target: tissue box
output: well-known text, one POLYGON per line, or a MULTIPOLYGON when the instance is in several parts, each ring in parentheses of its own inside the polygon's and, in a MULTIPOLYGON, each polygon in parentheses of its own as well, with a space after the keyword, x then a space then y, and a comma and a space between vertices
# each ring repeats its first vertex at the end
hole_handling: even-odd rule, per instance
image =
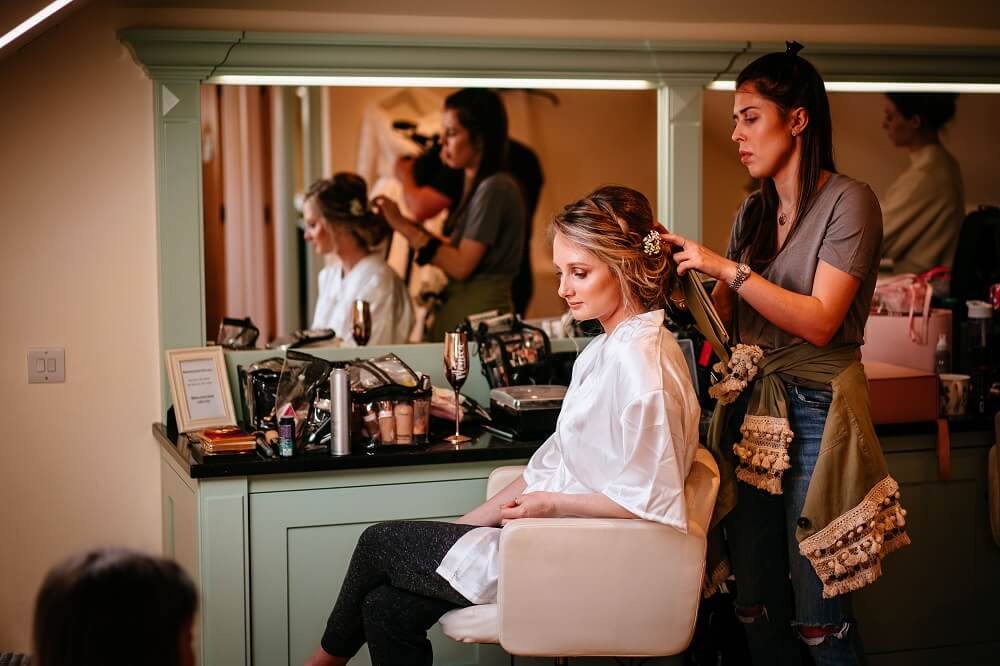
POLYGON ((865 361, 863 365, 869 384, 871 411, 873 423, 880 424, 932 421, 937 420, 939 408, 939 381, 937 375, 933 373, 884 363, 865 361))
POLYGON ((868 320, 865 332, 865 342, 861 349, 863 362, 875 361, 933 373, 936 369, 935 358, 936 347, 939 335, 944 334, 952 350, 952 312, 947 309, 932 309, 926 322, 922 316, 915 315, 912 320, 912 327, 917 336, 917 341, 910 338, 910 318, 905 315, 872 314, 868 320))

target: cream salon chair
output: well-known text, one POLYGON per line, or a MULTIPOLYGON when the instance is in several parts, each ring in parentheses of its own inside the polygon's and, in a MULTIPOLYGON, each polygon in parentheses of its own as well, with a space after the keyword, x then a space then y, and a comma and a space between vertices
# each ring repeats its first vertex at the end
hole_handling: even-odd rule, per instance
MULTIPOLYGON (((685 486, 689 527, 687 535, 667 526, 643 520, 582 518, 520 519, 504 527, 500 543, 500 571, 497 603, 472 606, 447 612, 440 620, 445 634, 455 640, 468 643, 499 643, 510 655, 555 657, 558 665, 571 656, 647 657, 676 655, 685 649, 692 639, 705 568, 706 534, 719 486, 719 469, 707 449, 699 447, 685 486)), ((494 495, 524 470, 521 465, 497 468, 488 480, 487 497, 494 495)))

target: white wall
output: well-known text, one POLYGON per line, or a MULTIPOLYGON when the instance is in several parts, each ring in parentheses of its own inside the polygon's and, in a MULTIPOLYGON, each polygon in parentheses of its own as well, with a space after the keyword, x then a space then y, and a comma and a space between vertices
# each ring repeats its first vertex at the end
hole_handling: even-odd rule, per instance
MULTIPOLYGON (((33 596, 47 568, 71 552, 94 544, 121 543, 157 550, 160 545, 157 451, 149 426, 158 416, 159 386, 152 97, 150 82, 114 37, 122 27, 150 27, 545 36, 575 38, 776 40, 793 32, 802 42, 860 40, 929 43, 997 43, 997 31, 959 28, 918 28, 795 26, 738 22, 723 24, 604 20, 573 20, 574 2, 523 3, 521 18, 457 17, 450 10, 459 3, 431 0, 420 4, 424 17, 342 15, 317 12, 115 8, 112 0, 83 7, 19 51, 0 58, 0 293, 5 325, 0 328, 0 412, 3 427, 0 485, 0 650, 28 650, 33 596), (26 385, 26 350, 35 345, 66 347, 66 383, 56 385, 26 385)), ((239 6, 238 2, 218 2, 216 6, 239 6)))
POLYGON ((4 312, 0 338, 0 408, 3 426, 0 482, 0 650, 27 650, 34 593, 46 568, 70 552, 97 544, 123 544, 157 550, 160 546, 157 451, 149 430, 159 411, 158 332, 151 84, 114 39, 114 23, 84 13, 44 35, 0 66, 0 234, 0 298, 4 312), (66 348, 66 383, 28 386, 26 351, 33 346, 57 346, 66 348))

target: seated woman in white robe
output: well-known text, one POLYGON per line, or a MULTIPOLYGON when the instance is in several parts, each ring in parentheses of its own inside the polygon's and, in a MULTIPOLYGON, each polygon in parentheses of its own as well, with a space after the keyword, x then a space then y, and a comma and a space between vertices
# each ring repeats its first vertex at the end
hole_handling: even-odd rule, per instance
POLYGON ((699 404, 682 354, 672 334, 664 327, 664 304, 676 281, 672 260, 660 245, 651 208, 644 195, 624 187, 603 187, 569 206, 554 219, 553 257, 560 277, 559 293, 578 320, 597 319, 606 332, 589 343, 574 365, 573 374, 554 433, 532 457, 523 475, 490 499, 453 523, 398 521, 374 525, 362 533, 320 646, 307 663, 311 666, 344 664, 367 642, 373 663, 432 664, 432 652, 425 633, 443 613, 458 607, 495 601, 499 539, 503 523, 529 517, 596 517, 650 520, 688 531, 684 486, 698 443, 699 404))
POLYGON ((307 192, 303 206, 306 240, 314 245, 316 252, 329 258, 327 266, 320 271, 318 278, 319 291, 311 328, 332 328, 348 347, 355 344, 352 335, 352 305, 355 300, 369 301, 371 316, 370 345, 406 344, 414 323, 412 303, 404 285, 398 276, 386 263, 382 254, 375 249, 387 239, 391 229, 383 218, 370 209, 365 181, 355 174, 342 172, 332 178, 316 181, 307 192))

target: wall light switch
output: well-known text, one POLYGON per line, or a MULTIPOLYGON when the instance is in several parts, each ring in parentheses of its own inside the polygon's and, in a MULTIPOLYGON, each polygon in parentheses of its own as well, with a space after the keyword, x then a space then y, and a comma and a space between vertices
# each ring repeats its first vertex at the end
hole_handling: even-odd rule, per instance
POLYGON ((34 348, 28 350, 27 364, 28 368, 28 383, 52 383, 65 381, 65 348, 34 348))

